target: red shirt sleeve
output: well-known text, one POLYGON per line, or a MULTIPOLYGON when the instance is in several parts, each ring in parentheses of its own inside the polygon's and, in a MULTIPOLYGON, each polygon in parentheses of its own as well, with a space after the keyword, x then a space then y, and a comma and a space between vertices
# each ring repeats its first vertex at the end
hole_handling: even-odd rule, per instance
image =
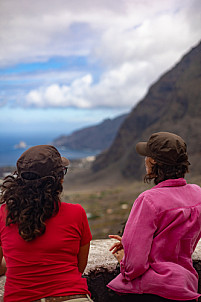
POLYGON ((82 211, 82 218, 81 233, 81 237, 80 246, 82 246, 88 243, 92 240, 92 237, 88 221, 86 213, 83 207, 81 207, 82 211))

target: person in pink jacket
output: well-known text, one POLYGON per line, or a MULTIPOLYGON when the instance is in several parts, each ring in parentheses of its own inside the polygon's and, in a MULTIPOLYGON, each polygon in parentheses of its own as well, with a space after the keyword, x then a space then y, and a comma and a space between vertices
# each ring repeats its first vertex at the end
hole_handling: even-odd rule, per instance
POLYGON ((188 184, 184 178, 189 166, 186 144, 182 138, 172 133, 164 132, 159 132, 151 135, 148 142, 139 142, 136 146, 136 150, 140 155, 145 156, 145 160, 146 172, 145 181, 149 181, 154 180, 155 186, 139 195, 133 206, 124 230, 123 236, 111 235, 109 237, 119 240, 110 249, 120 264, 120 274, 108 284, 108 287, 121 295, 122 301, 147 301, 152 302, 159 301, 195 301, 201 296, 198 292, 198 275, 193 265, 191 256, 201 236, 201 188, 194 184, 188 184))

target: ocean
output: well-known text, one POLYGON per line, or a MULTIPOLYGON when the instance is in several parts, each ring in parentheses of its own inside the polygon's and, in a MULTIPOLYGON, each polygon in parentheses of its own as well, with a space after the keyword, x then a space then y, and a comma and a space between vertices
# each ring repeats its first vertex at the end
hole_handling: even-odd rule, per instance
MULTIPOLYGON (((1 146, 0 151, 0 167, 7 166, 15 166, 17 160, 24 151, 30 147, 35 145, 46 144, 52 144, 52 141, 59 136, 54 136, 50 133, 41 134, 35 134, 1 134, 0 137, 1 146)), ((83 158, 96 155, 99 151, 87 150, 73 150, 61 148, 57 148, 62 156, 66 157, 71 160, 83 158)))

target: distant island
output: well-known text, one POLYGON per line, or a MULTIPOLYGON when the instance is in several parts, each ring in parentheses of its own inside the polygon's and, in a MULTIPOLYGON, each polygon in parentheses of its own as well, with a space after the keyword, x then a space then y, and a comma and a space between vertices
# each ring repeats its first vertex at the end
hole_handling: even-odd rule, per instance
POLYGON ((16 149, 25 149, 27 146, 26 142, 22 141, 21 141, 13 147, 16 149))

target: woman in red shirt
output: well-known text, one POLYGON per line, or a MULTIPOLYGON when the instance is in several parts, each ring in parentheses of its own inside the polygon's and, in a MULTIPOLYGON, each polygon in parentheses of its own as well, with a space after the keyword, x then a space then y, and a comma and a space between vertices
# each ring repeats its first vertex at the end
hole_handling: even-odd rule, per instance
MULTIPOLYGON (((87 264, 90 242, 92 238, 85 211, 80 205, 61 202, 60 195, 63 189, 62 184, 69 163, 68 159, 61 157, 58 151, 55 147, 48 145, 39 145, 31 148, 23 153, 17 162, 17 171, 15 175, 6 177, 2 186, 2 192, 0 214, 0 261, 5 257, 7 270, 4 297, 4 302, 55 301, 64 301, 83 302, 91 301, 86 279, 81 277, 87 264)), ((3 263, 1 267, 2 273, 4 270, 3 263)))

